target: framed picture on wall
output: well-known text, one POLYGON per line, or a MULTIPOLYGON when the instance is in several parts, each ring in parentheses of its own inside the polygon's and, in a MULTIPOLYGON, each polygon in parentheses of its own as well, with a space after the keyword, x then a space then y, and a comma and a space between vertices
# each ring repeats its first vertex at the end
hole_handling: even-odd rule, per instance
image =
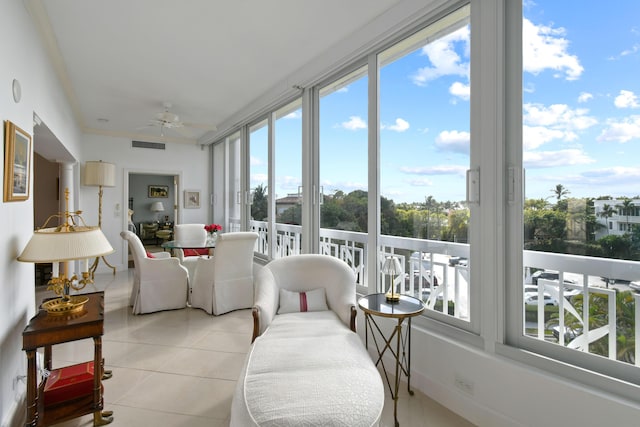
POLYGON ((169 194, 169 187, 164 185, 149 185, 148 188, 148 197, 151 198, 168 198, 169 194))
POLYGON ((200 208, 200 190, 184 190, 184 209, 193 209, 200 208))
POLYGON ((29 196, 31 157, 31 136, 10 121, 6 120, 4 124, 5 139, 4 186, 4 194, 3 198, 4 202, 28 200, 29 196))

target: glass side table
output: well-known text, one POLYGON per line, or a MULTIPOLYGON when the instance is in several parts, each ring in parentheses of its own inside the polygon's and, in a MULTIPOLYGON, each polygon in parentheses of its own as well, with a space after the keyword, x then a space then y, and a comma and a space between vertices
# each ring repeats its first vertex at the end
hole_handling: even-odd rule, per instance
POLYGON ((407 389, 410 395, 414 394, 410 386, 411 346, 411 318, 424 312, 425 306, 421 300, 407 295, 401 295, 400 300, 395 302, 387 301, 384 292, 365 296, 359 299, 358 304, 365 316, 365 344, 368 349, 369 333, 369 328, 379 357, 375 362, 376 366, 382 365, 384 375, 394 403, 394 415, 395 427, 399 426, 397 418, 397 406, 400 378, 403 373, 407 378, 407 389), (376 322, 376 317, 397 319, 397 323, 391 334, 387 338, 376 322), (395 360, 395 379, 393 388, 386 367, 382 359, 387 350, 392 354, 395 360), (403 334, 403 325, 406 319, 407 325, 403 334), (395 337, 395 348, 392 344, 395 337))

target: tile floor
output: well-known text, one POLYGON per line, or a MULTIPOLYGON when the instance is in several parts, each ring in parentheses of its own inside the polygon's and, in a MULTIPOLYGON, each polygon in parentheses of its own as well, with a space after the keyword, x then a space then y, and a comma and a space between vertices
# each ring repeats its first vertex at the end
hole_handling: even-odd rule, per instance
MULTIPOLYGON (((103 338, 103 352, 106 368, 113 370, 113 377, 105 382, 105 409, 114 411, 113 426, 193 427, 204 426, 212 427, 228 426, 232 394, 246 354, 249 349, 252 326, 250 310, 242 310, 215 317, 197 309, 187 309, 133 316, 128 305, 133 269, 112 275, 108 273, 96 275, 95 284, 85 288, 85 292, 105 290, 105 334, 103 338)), ((400 426, 436 426, 440 427, 467 426, 471 424, 418 391, 411 397, 404 391, 400 396, 398 409, 400 426)), ((93 359, 93 347, 91 339, 54 346, 53 351, 54 368, 93 359)), ((393 406, 387 391, 381 426, 393 426, 393 406)), ((92 425, 92 417, 88 415, 57 425, 67 427, 92 425)), ((39 289, 36 293, 37 303, 52 294, 39 289)))

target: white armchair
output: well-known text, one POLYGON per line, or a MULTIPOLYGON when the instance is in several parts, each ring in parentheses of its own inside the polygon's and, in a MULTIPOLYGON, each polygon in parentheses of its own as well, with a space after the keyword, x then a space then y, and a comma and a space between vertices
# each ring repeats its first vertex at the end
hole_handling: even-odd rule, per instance
POLYGON ((220 235, 216 242, 215 256, 208 258, 198 258, 194 278, 191 287, 191 306, 205 310, 209 314, 219 315, 234 310, 252 307, 254 300, 253 275, 253 254, 258 234, 253 232, 234 232, 220 235))
POLYGON ((355 275, 351 269, 344 261, 327 255, 311 254, 289 256, 272 261, 257 273, 255 283, 255 301, 253 309, 254 325, 253 340, 265 331, 276 315, 280 304, 280 289, 298 292, 305 292, 324 287, 328 309, 335 313, 345 325, 355 332, 356 328, 356 288, 355 275))
POLYGON ((133 314, 140 314, 173 309, 186 308, 188 283, 188 272, 180 263, 178 259, 173 257, 167 252, 159 252, 154 254, 154 258, 148 257, 139 237, 129 231, 121 231, 120 236, 127 241, 133 257, 135 271, 134 276, 134 281, 130 298, 130 304, 133 308, 133 314))
MULTIPOLYGON (((203 246, 206 241, 207 233, 203 224, 189 223, 191 224, 176 224, 174 227, 174 240, 181 242, 194 242, 194 247, 201 243, 203 246)), ((174 249, 174 255, 179 259, 181 264, 186 267, 189 273, 189 282, 192 283, 194 278, 197 260, 201 255, 191 255, 185 254, 185 250, 181 249, 174 249)), ((190 252, 194 252, 194 250, 187 250, 190 252)))

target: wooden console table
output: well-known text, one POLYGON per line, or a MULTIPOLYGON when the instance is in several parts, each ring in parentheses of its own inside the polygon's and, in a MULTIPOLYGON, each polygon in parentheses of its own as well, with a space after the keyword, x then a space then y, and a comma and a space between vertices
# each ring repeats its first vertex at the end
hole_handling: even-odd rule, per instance
POLYGON ((23 332, 23 348, 27 356, 27 419, 25 425, 31 427, 46 426, 91 413, 94 413, 94 426, 104 425, 112 422, 111 411, 103 411, 103 396, 102 379, 103 371, 102 348, 102 336, 104 332, 104 292, 85 294, 89 299, 81 313, 69 316, 48 316, 46 311, 40 310, 29 322, 23 332), (93 376, 93 385, 89 393, 73 399, 45 406, 43 395, 46 382, 46 378, 37 384, 36 352, 38 348, 44 347, 44 366, 49 372, 52 368, 52 345, 78 340, 92 338, 94 343, 93 376))

